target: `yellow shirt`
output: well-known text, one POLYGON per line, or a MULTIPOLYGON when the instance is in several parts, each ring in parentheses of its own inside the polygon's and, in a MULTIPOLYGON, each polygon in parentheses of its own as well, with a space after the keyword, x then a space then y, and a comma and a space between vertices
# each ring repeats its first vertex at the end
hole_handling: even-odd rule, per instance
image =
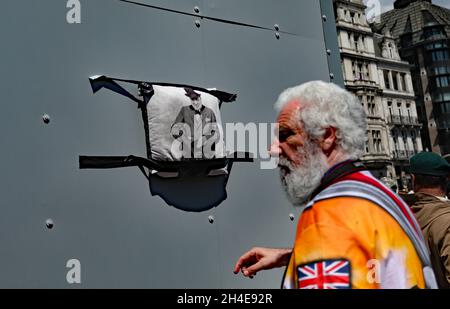
POLYGON ((389 288, 425 288, 421 262, 411 241, 397 222, 385 211, 377 205, 365 199, 352 197, 336 197, 316 202, 312 207, 305 210, 301 216, 297 229, 295 244, 289 264, 286 270, 283 288, 359 288, 366 289, 389 288))

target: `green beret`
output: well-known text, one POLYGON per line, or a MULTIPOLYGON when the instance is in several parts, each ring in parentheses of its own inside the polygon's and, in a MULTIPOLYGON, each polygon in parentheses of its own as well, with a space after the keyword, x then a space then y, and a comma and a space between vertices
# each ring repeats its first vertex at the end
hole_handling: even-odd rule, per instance
POLYGON ((416 154, 410 158, 409 163, 410 161, 410 172, 414 174, 420 174, 434 176, 448 176, 450 173, 450 164, 443 158, 439 155, 435 153, 431 152, 423 152, 416 154))

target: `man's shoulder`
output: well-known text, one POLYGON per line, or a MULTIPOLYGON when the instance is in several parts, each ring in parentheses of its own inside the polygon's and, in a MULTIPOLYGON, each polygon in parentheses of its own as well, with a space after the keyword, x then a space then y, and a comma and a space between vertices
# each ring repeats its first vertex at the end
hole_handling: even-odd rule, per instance
POLYGON ((353 196, 337 196, 328 198, 315 201, 304 211, 310 210, 315 213, 324 214, 328 214, 339 217, 341 216, 346 217, 350 215, 353 216, 367 216, 374 212, 383 211, 379 205, 372 201, 365 198, 353 196))
POLYGON ((348 232, 357 234, 362 237, 372 237, 375 230, 382 234, 390 233, 393 235, 403 235, 404 233, 400 225, 390 214, 377 204, 369 200, 359 197, 350 197, 342 196, 340 197, 334 197, 317 201, 303 212, 301 219, 301 229, 304 230, 314 227, 313 229, 332 228, 338 228, 348 232))
POLYGON ((450 201, 444 201, 432 195, 424 193, 414 193, 414 197, 416 202, 427 203, 432 203, 444 205, 450 205, 450 201))
POLYGON ((213 110, 210 108, 206 106, 203 106, 203 113, 208 114, 215 114, 213 110))
POLYGON ((434 196, 428 194, 420 193, 414 193, 414 202, 411 206, 414 212, 425 210, 428 212, 439 213, 443 214, 450 215, 450 200, 442 200, 434 196))
MULTIPOLYGON (((356 207, 360 208, 365 206, 370 207, 374 206, 385 208, 397 203, 388 193, 386 188, 360 181, 348 180, 344 181, 338 182, 324 189, 312 198, 307 207, 311 207, 314 205, 326 205, 329 207, 343 206, 344 207, 356 207)), ((398 200, 402 200, 399 197, 398 200)))
POLYGON ((191 107, 189 106, 182 106, 180 110, 182 112, 184 112, 191 111, 191 107))

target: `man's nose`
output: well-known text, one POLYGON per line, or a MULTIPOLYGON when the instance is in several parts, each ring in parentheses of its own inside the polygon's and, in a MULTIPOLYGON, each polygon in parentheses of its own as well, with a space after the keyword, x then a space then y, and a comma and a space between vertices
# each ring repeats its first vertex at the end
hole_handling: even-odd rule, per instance
POLYGON ((269 150, 269 155, 272 157, 279 157, 282 151, 280 147, 280 144, 278 139, 275 139, 272 143, 269 150))

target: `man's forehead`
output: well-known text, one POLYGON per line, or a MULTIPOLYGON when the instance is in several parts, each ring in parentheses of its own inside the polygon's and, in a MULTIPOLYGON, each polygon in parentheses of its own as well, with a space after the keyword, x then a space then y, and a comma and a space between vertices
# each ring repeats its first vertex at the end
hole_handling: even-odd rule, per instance
POLYGON ((278 122, 284 118, 289 117, 300 108, 300 101, 297 99, 295 99, 288 102, 288 103, 284 105, 280 112, 278 116, 278 122))

